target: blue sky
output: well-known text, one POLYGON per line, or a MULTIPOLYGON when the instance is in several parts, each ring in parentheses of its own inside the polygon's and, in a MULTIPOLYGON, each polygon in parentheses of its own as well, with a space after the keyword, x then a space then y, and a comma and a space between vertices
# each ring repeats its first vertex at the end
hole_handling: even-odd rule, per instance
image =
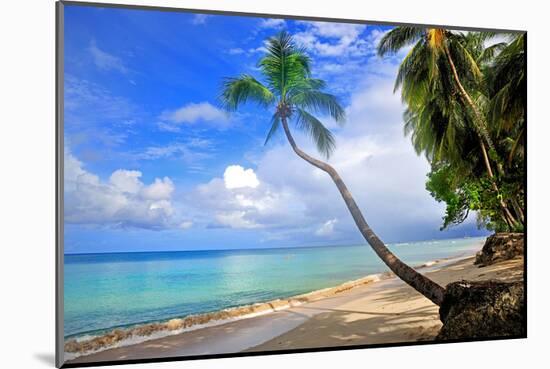
MULTIPOLYGON (((446 232, 439 231, 444 208, 435 202, 423 188, 429 167, 425 159, 415 154, 408 138, 403 136, 401 115, 403 110, 399 96, 392 91, 396 69, 405 52, 382 59, 375 55, 375 46, 388 27, 228 16, 89 7, 65 5, 65 249, 67 253, 90 252, 278 247, 359 243, 363 242, 330 179, 294 155, 282 136, 263 146, 271 113, 250 105, 230 115, 220 110, 217 98, 223 78, 248 73, 259 77, 255 62, 262 56, 265 39, 283 29, 287 29, 312 57, 314 74, 328 82, 328 90, 339 97, 348 115, 347 123, 342 129, 324 117, 323 121, 335 134, 338 148, 330 161, 340 172, 354 194, 368 221, 386 242, 394 242, 479 235, 473 220, 446 232)), ((299 132, 295 132, 297 141, 306 151, 316 154, 312 143, 299 132)))

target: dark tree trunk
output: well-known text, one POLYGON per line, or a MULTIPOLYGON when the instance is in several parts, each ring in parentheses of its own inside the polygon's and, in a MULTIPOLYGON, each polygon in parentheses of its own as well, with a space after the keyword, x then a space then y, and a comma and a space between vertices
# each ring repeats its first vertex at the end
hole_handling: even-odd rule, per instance
POLYGON ((521 207, 518 202, 516 197, 512 197, 511 200, 512 205, 516 213, 520 220, 523 225, 525 224, 525 220, 524 213, 521 207))
POLYGON ((296 144, 291 134, 285 117, 282 117, 282 124, 287 138, 294 152, 305 161, 327 173, 331 178, 337 187, 360 232, 375 252, 383 261, 397 276, 434 303, 439 306, 442 302, 444 294, 444 288, 428 278, 419 273, 396 257, 385 245, 369 226, 366 221, 347 187, 335 169, 328 164, 312 157, 303 152, 296 144))

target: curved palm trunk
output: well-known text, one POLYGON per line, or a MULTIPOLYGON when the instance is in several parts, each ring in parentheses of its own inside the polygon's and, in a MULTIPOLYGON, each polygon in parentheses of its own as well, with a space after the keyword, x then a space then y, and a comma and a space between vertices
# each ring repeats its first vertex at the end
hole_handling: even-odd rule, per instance
MULTIPOLYGON (((461 83, 460 79, 453 60, 451 56, 447 45, 444 45, 444 51, 452 71, 454 79, 463 98, 473 111, 476 119, 481 127, 477 127, 484 163, 493 188, 498 195, 500 192, 494 176, 487 152, 484 141, 484 139, 492 150, 494 147, 492 141, 486 129, 483 118, 476 105, 461 83)), ((511 229, 518 222, 511 213, 503 199, 499 195, 499 203, 503 211, 506 222, 511 229)), ((503 170, 501 166, 497 162, 497 168, 501 174, 503 170)))
POLYGON ((287 138, 294 152, 305 161, 327 173, 331 178, 337 187, 360 232, 375 252, 383 261, 397 276, 433 302, 437 305, 441 305, 444 293, 444 288, 428 278, 419 273, 396 257, 384 244, 373 231, 367 223, 346 185, 333 167, 328 164, 314 158, 303 152, 296 144, 287 125, 286 117, 282 117, 281 121, 287 138))

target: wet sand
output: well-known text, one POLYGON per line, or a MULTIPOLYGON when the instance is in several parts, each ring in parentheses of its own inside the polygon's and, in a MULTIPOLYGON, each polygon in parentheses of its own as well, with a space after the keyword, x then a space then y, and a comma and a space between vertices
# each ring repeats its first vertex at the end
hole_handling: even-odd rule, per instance
MULTIPOLYGON (((399 279, 393 277, 368 283, 355 283, 349 288, 340 286, 326 291, 324 295, 303 304, 266 314, 151 340, 128 346, 109 349, 74 359, 69 363, 79 363, 120 360, 232 353, 246 351, 259 351, 403 342, 434 339, 441 325, 438 316, 438 307, 399 279)), ((517 259, 481 268, 473 266, 473 256, 458 261, 446 262, 422 269, 423 273, 442 285, 462 279, 475 280, 495 279, 511 281, 523 279, 523 258, 517 259)))

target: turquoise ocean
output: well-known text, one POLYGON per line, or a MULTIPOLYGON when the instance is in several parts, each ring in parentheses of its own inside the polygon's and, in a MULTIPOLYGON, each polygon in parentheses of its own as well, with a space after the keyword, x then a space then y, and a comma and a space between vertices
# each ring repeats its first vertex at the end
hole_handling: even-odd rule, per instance
MULTIPOLYGON (((388 270, 367 244, 362 245, 236 250, 83 254, 66 254, 64 265, 64 333, 66 338, 99 334, 117 328, 168 320, 193 314, 204 313, 292 296, 338 285, 345 282, 388 270)), ((393 244, 388 247, 409 265, 417 266, 438 259, 458 257, 469 255, 480 249, 483 238, 467 238, 393 244)))

